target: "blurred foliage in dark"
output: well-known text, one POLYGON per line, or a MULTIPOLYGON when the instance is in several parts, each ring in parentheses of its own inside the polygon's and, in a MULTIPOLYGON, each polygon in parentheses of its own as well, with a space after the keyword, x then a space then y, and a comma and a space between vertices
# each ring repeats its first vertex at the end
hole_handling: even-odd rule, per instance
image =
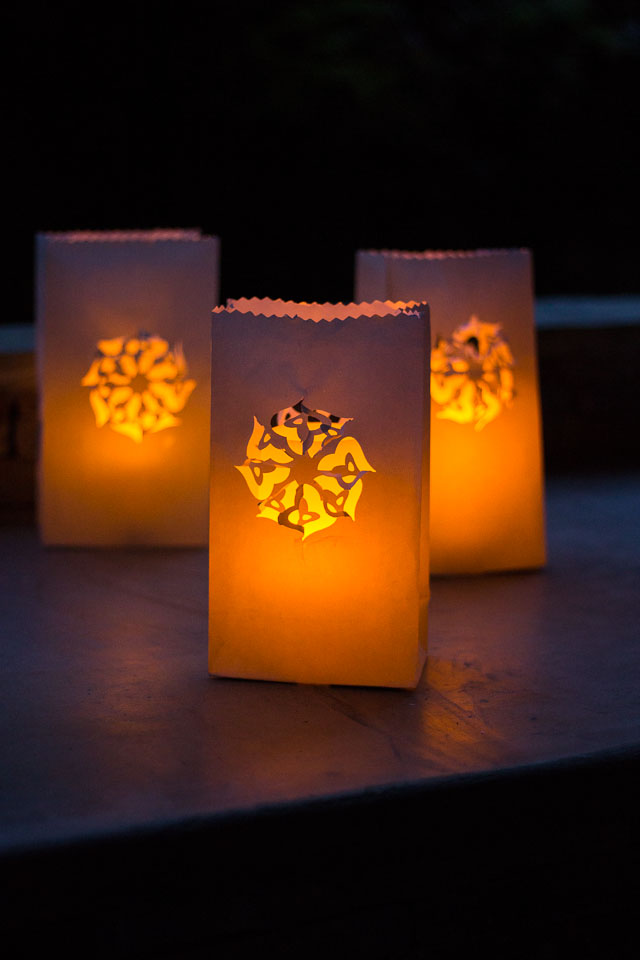
POLYGON ((637 293, 638 233, 634 208, 638 163, 635 97, 640 29, 637 5, 626 0, 430 0, 291 0, 279 4, 235 0, 228 4, 127 5, 120 13, 111 5, 57 3, 36 13, 28 4, 4 14, 12 26, 8 123, 13 179, 7 209, 15 259, 13 322, 30 319, 32 238, 37 230, 198 225, 222 238, 222 295, 332 300, 351 298, 354 250, 359 247, 396 247, 404 249, 530 246, 535 254, 538 293, 637 293))

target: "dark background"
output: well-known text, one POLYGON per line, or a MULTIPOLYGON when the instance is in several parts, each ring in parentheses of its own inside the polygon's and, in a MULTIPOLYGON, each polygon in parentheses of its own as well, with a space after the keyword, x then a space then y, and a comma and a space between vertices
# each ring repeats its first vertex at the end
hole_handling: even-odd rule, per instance
POLYGON ((58 3, 38 10, 26 3, 9 11, 5 161, 5 229, 12 243, 5 323, 32 319, 33 235, 40 230, 176 227, 198 226, 222 238, 222 297, 255 295, 310 300, 344 300, 352 297, 354 251, 360 247, 395 247, 405 249, 528 246, 534 250, 538 294, 637 292, 638 235, 634 205, 638 165, 634 91, 640 31, 635 4, 624 0, 517 0, 436 0, 296 0, 274 4, 235 0, 226 5, 177 3, 168 8, 58 3))
MULTIPOLYGON (((6 238, 3 323, 32 319, 33 239, 35 231, 198 225, 222 238, 222 295, 340 300, 352 295, 353 255, 357 247, 431 248, 527 245, 535 252, 538 294, 637 293, 637 55, 640 34, 635 2, 572 0, 299 0, 287 3, 174 4, 170 8, 58 3, 39 9, 25 1, 3 11, 5 40, 3 224, 6 238)), ((255 956, 271 944, 280 957, 355 956, 364 943, 369 956, 419 956, 425 943, 434 957, 458 957, 475 951, 537 960, 636 956, 637 885, 627 879, 638 863, 638 764, 636 751, 626 755, 457 785, 455 781, 431 797, 413 789, 304 811, 275 811, 254 822, 199 821, 162 837, 139 835, 67 849, 58 846, 0 864, 9 893, 2 941, 14 958, 38 956, 58 942, 67 956, 177 960, 201 957, 203 938, 221 956, 255 956)), ((556 471, 638 465, 637 408, 638 327, 624 331, 543 331, 540 348, 546 463, 556 471)), ((6 471, 11 511, 21 495, 32 510, 37 421, 33 357, 9 358, 5 370, 24 370, 25 390, 12 404, 2 467, 24 467, 23 473, 6 471)), ((605 598, 615 616, 625 617, 624 577, 616 596, 605 598)))

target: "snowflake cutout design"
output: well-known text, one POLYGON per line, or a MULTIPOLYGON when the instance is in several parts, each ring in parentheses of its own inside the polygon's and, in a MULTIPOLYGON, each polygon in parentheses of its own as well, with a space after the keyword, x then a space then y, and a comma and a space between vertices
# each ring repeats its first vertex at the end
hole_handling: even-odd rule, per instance
POLYGON ((513 370, 515 363, 510 347, 500 324, 480 322, 476 316, 471 316, 468 322, 455 329, 450 339, 438 336, 431 354, 431 397, 438 407, 436 417, 462 424, 473 424, 475 430, 480 431, 500 414, 504 408, 511 406, 515 396, 513 370))
POLYGON ((184 407, 196 384, 194 379, 185 379, 187 369, 181 345, 170 346, 168 341, 158 336, 143 333, 129 338, 121 337, 99 340, 96 355, 87 373, 81 381, 83 386, 91 387, 89 397, 98 427, 107 426, 139 443, 147 433, 156 433, 166 428, 179 425, 181 421, 176 416, 184 407))
POLYGON ((294 405, 283 409, 274 414, 266 428, 255 417, 253 430, 247 445, 247 460, 237 468, 243 476, 252 494, 259 502, 258 517, 268 519, 302 533, 302 540, 332 525, 341 517, 355 518, 355 509, 362 492, 364 475, 376 472, 368 462, 358 441, 352 436, 343 434, 344 427, 352 418, 338 417, 326 411, 308 409, 301 400, 294 405))

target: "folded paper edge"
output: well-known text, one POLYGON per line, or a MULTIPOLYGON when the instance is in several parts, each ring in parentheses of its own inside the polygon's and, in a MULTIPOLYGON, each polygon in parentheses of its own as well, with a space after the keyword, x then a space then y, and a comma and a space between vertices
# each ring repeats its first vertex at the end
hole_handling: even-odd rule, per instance
POLYGON ((460 259, 469 259, 497 257, 530 255, 529 248, 481 248, 473 250, 440 250, 406 251, 391 249, 365 249, 357 251, 359 255, 377 256, 390 259, 412 259, 435 260, 460 259))
POLYGON ((107 230, 101 231, 91 230, 42 232, 41 236, 48 241, 68 243, 82 243, 109 242, 113 243, 128 242, 151 242, 182 241, 195 242, 214 238, 203 234, 199 228, 185 229, 158 228, 150 230, 107 230))
POLYGON ((354 319, 365 317, 370 319, 393 315, 397 316, 417 315, 427 307, 427 301, 403 301, 379 300, 345 303, 319 303, 315 302, 274 300, 267 298, 240 298, 227 300, 227 304, 215 307, 212 312, 216 314, 242 313, 265 317, 265 319, 284 318, 308 320, 314 322, 354 319))

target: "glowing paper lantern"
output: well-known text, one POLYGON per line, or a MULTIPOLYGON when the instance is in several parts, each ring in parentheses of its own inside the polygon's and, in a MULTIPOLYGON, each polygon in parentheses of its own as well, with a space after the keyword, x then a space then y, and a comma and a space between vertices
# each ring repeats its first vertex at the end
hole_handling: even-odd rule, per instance
POLYGON ((414 687, 425 661, 428 588, 428 540, 429 329, 427 305, 383 302, 342 305, 296 303, 266 300, 237 300, 214 310, 212 332, 212 413, 210 567, 210 672, 217 675, 288 681, 414 687))
POLYGON ((194 379, 185 379, 186 365, 181 345, 172 347, 162 337, 139 334, 133 337, 120 337, 98 342, 96 356, 81 383, 91 388, 90 401, 99 427, 107 424, 114 430, 140 443, 144 436, 182 423, 175 414, 183 409, 196 384, 194 379))
POLYGON ((42 540, 50 545, 203 545, 208 541, 209 313, 218 296, 218 240, 195 231, 160 230, 140 232, 94 232, 47 234, 38 237, 37 321, 41 424, 39 479, 39 517, 42 540))
POLYGON ((541 430, 534 322, 531 256, 527 250, 482 250, 470 252, 437 252, 359 251, 356 260, 356 298, 409 298, 429 300, 432 323, 431 384, 431 572, 447 574, 540 567, 545 561, 541 430))

